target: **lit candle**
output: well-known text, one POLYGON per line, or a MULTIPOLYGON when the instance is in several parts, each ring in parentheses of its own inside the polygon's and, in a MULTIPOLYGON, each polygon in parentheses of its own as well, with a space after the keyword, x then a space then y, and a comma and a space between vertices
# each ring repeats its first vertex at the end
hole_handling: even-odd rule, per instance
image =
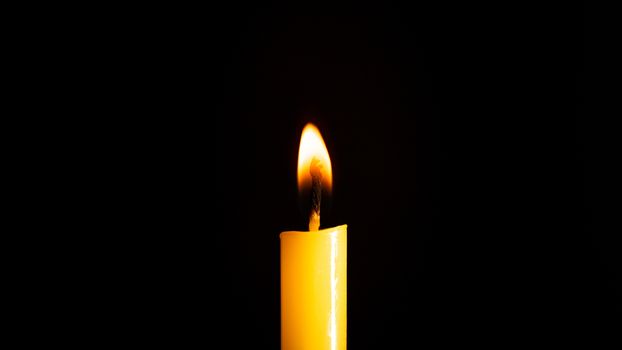
POLYGON ((347 225, 319 230, 321 199, 322 192, 329 192, 332 188, 332 170, 329 155, 321 135, 316 127, 308 123, 302 132, 298 162, 298 186, 301 193, 308 192, 311 203, 309 221, 309 231, 296 231, 282 232, 280 236, 281 250, 281 350, 346 350, 347 258, 347 225))

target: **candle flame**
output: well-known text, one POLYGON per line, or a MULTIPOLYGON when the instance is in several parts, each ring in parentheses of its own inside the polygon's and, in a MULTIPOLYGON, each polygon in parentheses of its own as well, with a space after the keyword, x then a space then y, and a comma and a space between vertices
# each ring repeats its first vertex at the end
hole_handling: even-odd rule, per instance
POLYGON ((323 188, 330 192, 332 188, 332 170, 330 158, 324 141, 317 127, 309 122, 304 128, 301 137, 298 160, 298 167, 297 171, 298 179, 298 187, 299 191, 312 187, 312 171, 315 176, 320 175, 323 188))

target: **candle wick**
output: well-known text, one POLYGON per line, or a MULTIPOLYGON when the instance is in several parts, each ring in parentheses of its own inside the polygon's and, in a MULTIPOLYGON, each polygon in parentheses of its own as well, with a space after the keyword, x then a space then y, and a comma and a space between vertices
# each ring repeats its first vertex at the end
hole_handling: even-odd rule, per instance
POLYGON ((310 218, 309 223, 309 231, 316 231, 319 229, 320 221, 321 193, 322 195, 322 165, 320 161, 315 157, 314 157, 311 162, 309 171, 312 179, 312 185, 311 198, 312 202, 310 218))

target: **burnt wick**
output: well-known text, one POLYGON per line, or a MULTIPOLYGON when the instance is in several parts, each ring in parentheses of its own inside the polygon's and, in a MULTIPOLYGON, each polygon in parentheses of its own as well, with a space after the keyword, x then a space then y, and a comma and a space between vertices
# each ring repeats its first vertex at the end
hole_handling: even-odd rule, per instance
POLYGON ((311 199, 312 203, 309 224, 309 231, 316 231, 319 229, 320 221, 320 209, 321 205, 322 185, 322 165, 320 161, 315 157, 314 157, 311 162, 309 171, 312 179, 311 199))

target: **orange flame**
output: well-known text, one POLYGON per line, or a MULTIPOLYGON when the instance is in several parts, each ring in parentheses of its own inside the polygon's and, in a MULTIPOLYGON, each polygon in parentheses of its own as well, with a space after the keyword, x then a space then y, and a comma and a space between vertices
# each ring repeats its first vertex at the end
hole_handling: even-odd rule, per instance
POLYGON ((332 188, 332 168, 330 158, 324 141, 317 127, 309 122, 304 128, 301 137, 298 160, 298 187, 299 191, 310 188, 312 184, 311 168, 311 164, 314 163, 314 171, 321 171, 322 186, 330 192, 332 188))

